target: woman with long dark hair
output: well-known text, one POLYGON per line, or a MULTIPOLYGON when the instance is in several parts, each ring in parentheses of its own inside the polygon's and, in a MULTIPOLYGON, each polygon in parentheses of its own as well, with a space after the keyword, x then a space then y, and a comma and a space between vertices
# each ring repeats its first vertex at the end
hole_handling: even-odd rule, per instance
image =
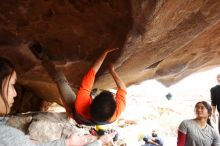
MULTIPOLYGON (((7 118, 7 114, 9 113, 12 106, 15 98, 17 94, 14 85, 16 82, 17 77, 16 72, 13 65, 7 60, 3 58, 0 58, 0 145, 9 146, 35 146, 36 144, 33 144, 32 141, 25 136, 24 133, 17 129, 6 125, 7 118)), ((89 135, 79 136, 75 134, 66 139, 61 139, 45 143, 41 143, 36 145, 41 146, 85 146, 83 145, 90 146, 100 146, 102 142, 108 142, 112 140, 115 135, 115 133, 110 133, 112 134, 105 135, 99 138, 99 140, 95 140, 93 136, 89 135), (89 140, 92 139, 93 143, 89 140)))
POLYGON ((196 117, 195 119, 185 120, 179 125, 178 132, 177 146, 220 146, 220 138, 218 134, 212 126, 210 120, 212 109, 210 105, 205 101, 201 101, 195 104, 195 111, 196 117))

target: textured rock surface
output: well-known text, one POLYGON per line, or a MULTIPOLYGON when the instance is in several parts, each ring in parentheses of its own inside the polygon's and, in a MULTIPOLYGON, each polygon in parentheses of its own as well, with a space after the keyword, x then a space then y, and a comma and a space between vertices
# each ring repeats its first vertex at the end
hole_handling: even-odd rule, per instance
POLYGON ((115 84, 106 70, 108 62, 115 62, 116 70, 126 83, 128 85, 136 83, 148 79, 156 79, 167 86, 172 85, 188 75, 201 70, 211 68, 219 65, 220 57, 220 1, 218 0, 157 0, 130 0, 130 4, 127 0, 80 0, 76 1, 72 0, 60 0, 56 1, 48 0, 40 0, 36 1, 32 0, 25 1, 13 0, 2 0, 0 3, 0 54, 5 57, 10 58, 17 68, 19 75, 18 84, 29 88, 39 96, 49 101, 55 101, 60 103, 58 91, 55 85, 42 67, 39 62, 28 49, 28 45, 33 41, 38 41, 45 45, 50 56, 56 65, 64 71, 73 88, 78 88, 82 77, 96 58, 100 55, 104 48, 119 46, 120 50, 109 55, 100 72, 97 77, 95 87, 102 88, 110 88, 115 87, 115 84))
POLYGON ((72 125, 66 118, 65 113, 49 113, 45 112, 43 113, 39 113, 35 112, 37 113, 31 113, 13 116, 8 119, 7 124, 11 126, 19 129, 25 133, 30 136, 31 139, 40 142, 44 142, 62 138, 66 138, 70 136, 70 135, 74 133, 79 132, 83 134, 88 134, 88 131, 89 127, 82 129, 80 129, 76 127, 76 123, 72 123, 72 125))
POLYGON ((28 132, 30 136, 30 138, 38 141, 43 142, 51 141, 56 139, 65 138, 69 137, 71 134, 77 132, 77 129, 72 125, 65 119, 65 115, 53 113, 44 113, 34 116, 32 121, 28 128, 28 132), (43 125, 43 129, 42 127, 43 125))
MULTIPOLYGON (((56 140, 62 138, 66 138, 70 136, 75 133, 79 134, 80 135, 89 134, 89 130, 95 127, 81 125, 80 127, 73 121, 70 123, 67 119, 65 113, 51 113, 45 112, 39 113, 35 112, 37 113, 31 113, 13 116, 8 118, 7 124, 18 129, 19 129, 25 133, 29 138, 37 143, 46 142, 56 140)), ((126 142, 124 140, 119 138, 117 142, 114 143, 118 146, 120 146, 126 142)), ((108 145, 112 146, 113 145, 108 143, 104 146, 108 145)), ((94 139, 98 138, 95 135, 94 139)))

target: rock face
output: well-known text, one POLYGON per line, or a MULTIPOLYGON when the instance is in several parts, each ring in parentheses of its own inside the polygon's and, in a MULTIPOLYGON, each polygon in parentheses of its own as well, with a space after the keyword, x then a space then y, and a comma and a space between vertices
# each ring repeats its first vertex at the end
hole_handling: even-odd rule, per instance
MULTIPOLYGON (((56 113, 40 112, 42 113, 34 112, 36 113, 31 113, 18 115, 9 117, 6 123, 8 125, 18 129, 25 133, 30 139, 36 143, 42 143, 60 139, 62 138, 65 139, 69 137, 74 134, 83 135, 87 134, 86 135, 90 134, 89 130, 94 129, 94 126, 87 126, 83 125, 79 126, 75 121, 69 122, 71 121, 68 121, 65 113, 56 113)), ((119 137, 119 139, 114 143, 118 146, 122 146, 125 142, 123 138, 119 137)), ((103 146, 112 146, 112 144, 110 143, 105 143, 107 144, 103 144, 103 146)), ((95 140, 99 137, 96 135, 94 135, 93 140, 95 140)))
POLYGON ((109 55, 97 76, 95 87, 100 88, 110 88, 115 87, 115 83, 106 69, 109 62, 114 62, 116 70, 128 86, 148 79, 156 79, 168 87, 194 72, 218 66, 220 59, 220 0, 166 0, 129 0, 110 0, 59 0, 55 1, 49 0, 28 1, 10 0, 1 0, 0 5, 0 52, 1 56, 8 58, 15 64, 19 77, 18 83, 22 86, 29 88, 39 96, 49 101, 54 101, 61 104, 58 91, 54 83, 28 48, 33 41, 37 41, 41 43, 46 47, 52 61, 65 73, 73 88, 77 89, 83 76, 97 57, 108 47, 119 47, 119 50, 109 55))
POLYGON ((10 117, 8 121, 7 120, 7 125, 14 127, 22 131, 32 139, 38 142, 46 142, 59 139, 62 138, 66 138, 70 136, 71 134, 79 132, 82 134, 88 134, 89 132, 88 133, 90 127, 85 127, 84 129, 80 129, 76 127, 76 123, 70 123, 67 119, 65 115, 65 113, 49 113, 45 112, 39 113, 35 112, 37 113, 32 113, 19 115, 10 117))

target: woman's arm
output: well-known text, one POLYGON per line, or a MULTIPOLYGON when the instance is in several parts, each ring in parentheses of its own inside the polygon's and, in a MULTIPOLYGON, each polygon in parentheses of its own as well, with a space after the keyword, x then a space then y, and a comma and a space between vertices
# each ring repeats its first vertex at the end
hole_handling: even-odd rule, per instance
POLYGON ((99 137, 99 139, 97 139, 97 137, 90 135, 82 135, 80 136, 76 134, 74 134, 66 140, 66 146, 102 146, 102 144, 110 142, 114 143, 113 142, 113 138, 115 137, 116 133, 117 132, 111 132, 113 133, 102 135, 104 136, 99 137))
POLYGON ((102 146, 104 144, 109 143, 113 144, 113 138, 115 137, 116 133, 117 132, 111 132, 113 133, 102 135, 104 136, 99 137, 99 139, 93 142, 86 145, 87 146, 102 146))
POLYGON ((178 132, 177 145, 178 146, 185 146, 186 136, 187 135, 179 131, 178 132))

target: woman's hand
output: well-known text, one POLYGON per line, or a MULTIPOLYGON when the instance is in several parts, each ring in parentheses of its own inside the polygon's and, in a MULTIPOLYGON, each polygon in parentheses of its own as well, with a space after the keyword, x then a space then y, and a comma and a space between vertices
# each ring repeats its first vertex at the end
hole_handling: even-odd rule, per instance
POLYGON ((113 139, 117 133, 118 132, 113 132, 109 134, 106 134, 100 137, 99 140, 103 143, 109 143, 109 142, 113 143, 113 139))
POLYGON ((97 138, 95 136, 89 135, 80 135, 76 133, 72 135, 66 140, 66 146, 83 146, 88 144, 96 140, 97 138))

